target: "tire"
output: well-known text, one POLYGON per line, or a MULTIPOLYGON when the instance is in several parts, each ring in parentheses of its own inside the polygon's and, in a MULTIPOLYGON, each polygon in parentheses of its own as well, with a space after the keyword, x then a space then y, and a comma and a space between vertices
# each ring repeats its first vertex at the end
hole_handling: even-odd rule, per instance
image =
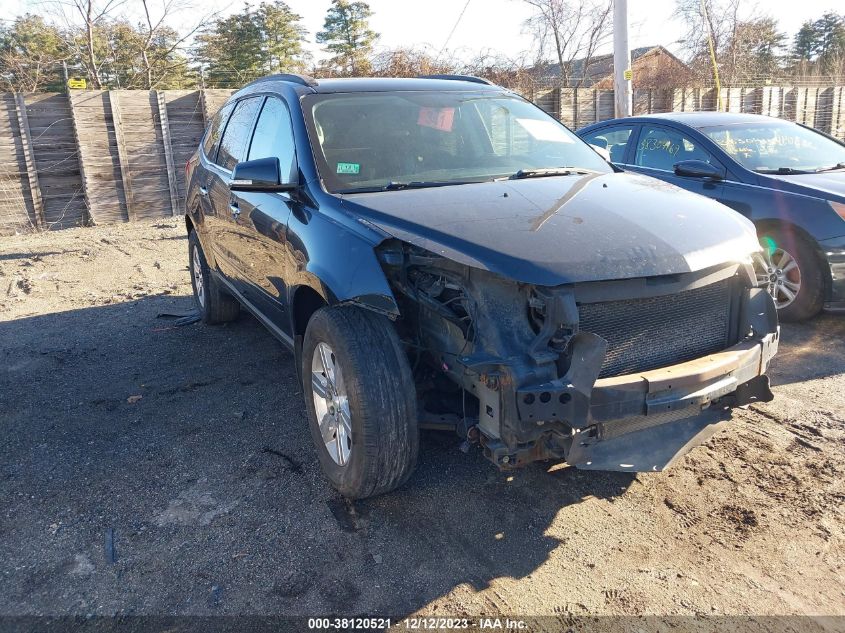
POLYGON ((795 322, 811 318, 820 312, 824 304, 825 282, 821 259, 809 241, 797 232, 773 229, 759 231, 761 245, 764 250, 764 254, 755 257, 755 267, 760 285, 768 290, 775 300, 780 321, 795 322), (795 295, 791 299, 788 294, 795 295))
POLYGON ((239 316, 240 306, 237 300, 220 288, 220 284, 212 275, 196 232, 192 230, 189 235, 189 267, 195 303, 204 323, 209 324, 216 324, 234 321, 239 316))
POLYGON ((309 424, 323 472, 335 489, 348 498, 359 499, 387 493, 403 484, 415 469, 419 445, 419 432, 417 422, 416 395, 409 363, 395 330, 387 318, 354 306, 324 307, 315 312, 308 324, 303 342, 301 366, 309 424), (326 385, 326 362, 333 374, 335 390, 326 385))

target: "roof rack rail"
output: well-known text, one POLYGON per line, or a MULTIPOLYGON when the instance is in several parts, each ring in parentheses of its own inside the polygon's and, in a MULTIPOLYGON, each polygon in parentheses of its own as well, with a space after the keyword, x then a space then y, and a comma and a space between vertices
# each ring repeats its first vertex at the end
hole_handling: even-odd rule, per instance
POLYGON ((468 75, 446 74, 431 74, 429 75, 420 75, 419 78, 428 79, 435 79, 448 80, 463 81, 494 86, 497 85, 485 78, 468 75))
POLYGON ((318 85, 317 80, 312 77, 301 74, 281 73, 266 76, 255 80, 246 85, 249 86, 268 81, 284 81, 294 83, 309 87, 315 87, 318 85))

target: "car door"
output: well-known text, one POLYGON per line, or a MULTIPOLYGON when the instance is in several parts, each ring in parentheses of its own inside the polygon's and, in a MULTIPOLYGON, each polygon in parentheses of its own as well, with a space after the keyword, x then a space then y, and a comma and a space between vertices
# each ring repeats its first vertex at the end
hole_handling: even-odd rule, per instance
MULTIPOLYGON (((292 207, 297 204, 296 192, 270 192, 242 191, 233 193, 233 204, 239 208, 238 223, 243 231, 241 246, 236 253, 240 260, 239 265, 245 276, 245 297, 286 334, 290 335, 290 320, 288 314, 286 256, 288 222, 292 207)), ((263 103, 247 153, 246 160, 274 157, 279 160, 281 179, 283 183, 296 182, 298 175, 293 131, 289 109, 281 98, 270 95, 263 103)))
POLYGON ((235 105, 232 101, 224 105, 214 117, 203 139, 201 154, 201 159, 196 168, 197 172, 195 177, 198 184, 199 202, 204 220, 203 227, 205 235, 209 240, 212 250, 217 232, 217 217, 209 195, 213 180, 216 176, 216 170, 215 163, 220 140, 228 118, 235 105))
POLYGON ((695 193, 719 200, 723 197, 724 189, 722 182, 696 177, 676 175, 674 171, 674 165, 679 162, 689 160, 703 161, 719 168, 725 173, 725 168, 710 152, 703 148, 699 141, 673 127, 657 124, 642 124, 640 129, 627 169, 658 178, 695 193))
POLYGON ((599 128, 581 136, 582 139, 589 144, 605 149, 610 156, 610 161, 615 164, 621 166, 625 166, 628 146, 631 140, 635 140, 638 126, 635 124, 626 124, 624 125, 616 125, 599 128))
POLYGON ((235 106, 222 134, 215 163, 209 170, 212 174, 208 191, 209 205, 213 212, 214 232, 213 242, 214 254, 220 270, 235 286, 238 291, 243 291, 245 280, 244 272, 238 264, 244 257, 238 252, 244 248, 244 231, 238 217, 239 211, 229 187, 234 167, 245 158, 255 119, 263 100, 262 95, 239 100, 235 106))

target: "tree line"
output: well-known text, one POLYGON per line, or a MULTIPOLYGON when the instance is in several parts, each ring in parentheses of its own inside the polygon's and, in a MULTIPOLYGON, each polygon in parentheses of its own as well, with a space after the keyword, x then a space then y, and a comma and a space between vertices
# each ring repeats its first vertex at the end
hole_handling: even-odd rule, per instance
MULTIPOLYGON (((86 78, 89 87, 158 89, 239 86, 252 79, 275 72, 298 72, 321 76, 411 76, 420 74, 457 73, 481 75, 527 93, 544 78, 538 69, 553 65, 560 86, 581 86, 591 62, 612 36, 612 14, 609 0, 522 0, 530 14, 522 27, 533 37, 533 47, 514 60, 491 50, 466 57, 414 46, 388 49, 378 46, 379 36, 371 27, 372 8, 364 1, 332 0, 321 29, 312 35, 325 54, 316 59, 308 52, 309 35, 300 16, 283 0, 264 0, 225 17, 214 13, 199 15, 190 0, 136 0, 133 14, 126 11, 126 0, 43 0, 38 12, 0 23, 0 89, 21 91, 62 90, 67 75, 86 78)), ((805 23, 792 37, 780 30, 774 17, 756 13, 747 0, 676 0, 676 16, 686 30, 665 43, 680 46, 691 73, 677 80, 698 85, 710 82, 717 70, 724 85, 739 85, 745 82, 799 82, 813 76, 834 83, 845 83, 845 16, 831 11, 805 23)))

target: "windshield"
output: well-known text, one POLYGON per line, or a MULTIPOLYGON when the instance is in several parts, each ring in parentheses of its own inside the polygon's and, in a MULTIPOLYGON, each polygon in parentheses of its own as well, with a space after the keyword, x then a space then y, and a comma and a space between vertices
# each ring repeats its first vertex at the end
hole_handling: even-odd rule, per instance
POLYGON ((834 168, 845 161, 845 147, 817 132, 792 123, 774 121, 750 125, 735 125, 701 128, 702 132, 715 142, 727 153, 746 168, 763 173, 813 172, 834 168))
POLYGON ((458 92, 409 92, 386 93, 346 93, 308 96, 302 103, 318 167, 327 189, 332 192, 348 192, 403 188, 407 186, 433 186, 485 181, 512 176, 520 171, 569 167, 604 172, 613 171, 589 146, 540 109, 518 98, 500 94, 488 95, 458 92))

